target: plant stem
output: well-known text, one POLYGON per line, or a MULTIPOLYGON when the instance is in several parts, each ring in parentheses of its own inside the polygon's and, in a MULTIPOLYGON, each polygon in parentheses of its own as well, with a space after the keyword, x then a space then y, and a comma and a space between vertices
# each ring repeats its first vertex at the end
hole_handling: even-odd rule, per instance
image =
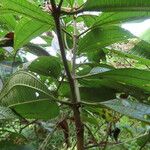
POLYGON ((83 124, 81 120, 79 108, 78 101, 76 93, 76 87, 75 82, 73 78, 69 69, 68 63, 67 62, 65 50, 63 41, 61 31, 60 18, 61 10, 60 8, 56 6, 55 0, 51 0, 52 10, 52 14, 54 18, 56 29, 59 45, 62 58, 65 70, 69 83, 71 91, 72 99, 72 105, 73 103, 72 109, 74 113, 75 123, 76 128, 77 144, 77 149, 80 150, 84 150, 84 129, 83 124))

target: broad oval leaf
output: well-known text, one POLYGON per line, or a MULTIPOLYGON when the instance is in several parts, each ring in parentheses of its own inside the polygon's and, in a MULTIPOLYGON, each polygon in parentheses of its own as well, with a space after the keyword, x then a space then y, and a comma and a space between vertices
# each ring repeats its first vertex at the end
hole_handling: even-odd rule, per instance
MULTIPOLYGON (((100 102, 105 101, 116 98, 116 91, 114 89, 101 85, 103 86, 95 87, 96 88, 92 87, 80 86, 79 88, 81 99, 82 101, 95 102, 100 102)), ((59 94, 60 96, 69 98, 71 96, 70 92, 71 93, 69 85, 67 82, 63 82, 61 86, 60 85, 59 94)))
POLYGON ((42 47, 36 44, 30 43, 29 43, 24 46, 24 50, 29 52, 30 53, 34 54, 32 55, 41 56, 50 56, 49 52, 45 51, 47 50, 42 47))
POLYGON ((43 23, 48 24, 52 26, 54 25, 54 22, 52 16, 45 12, 41 10, 41 8, 35 5, 27 0, 1 0, 0 3, 0 14, 3 14, 10 13, 22 15, 33 19, 43 23))
POLYGON ((26 44, 31 40, 36 37, 40 35, 44 32, 50 29, 50 26, 49 25, 38 21, 34 19, 22 18, 24 19, 21 19, 19 23, 17 25, 15 29, 14 44, 14 49, 17 50, 26 44))
POLYGON ((96 0, 98 1, 92 0, 87 0, 87 1, 84 6, 83 9, 85 11, 149 11, 150 9, 150 1, 148 0, 96 0))
POLYGON ((126 22, 133 21, 137 20, 142 19, 142 20, 150 18, 150 13, 148 12, 133 12, 135 13, 131 12, 105 12, 101 14, 96 18, 96 20, 93 25, 93 26, 102 25, 116 24, 120 24, 126 22))
POLYGON ((124 100, 116 99, 117 100, 113 100, 105 102, 99 103, 104 106, 120 113, 128 116, 132 118, 137 119, 139 120, 150 124, 150 118, 149 120, 150 112, 150 106, 148 105, 137 102, 132 101, 128 100, 124 100))
POLYGON ((16 73, 11 77, 2 90, 0 96, 0 102, 2 106, 6 106, 14 110, 19 114, 24 117, 31 119, 50 119, 56 117, 59 113, 59 109, 57 103, 55 102, 55 98, 50 95, 50 92, 44 84, 40 81, 33 75, 27 72, 21 71, 20 71, 16 73))
POLYGON ((51 76, 55 78, 56 78, 60 75, 61 71, 61 68, 59 59, 57 57, 49 56, 42 56, 36 59, 32 62, 31 63, 28 68, 29 68, 29 70, 37 73, 43 75, 47 76, 51 76))
POLYGON ((102 86, 98 88, 95 88, 91 87, 93 88, 87 87, 80 87, 80 93, 82 101, 95 102, 100 102, 105 101, 116 98, 116 91, 113 89, 103 86, 102 86))
POLYGON ((96 74, 92 76, 96 76, 100 78, 101 79, 106 79, 120 83, 124 84, 122 85, 127 85, 134 86, 138 88, 140 88, 150 93, 150 71, 136 69, 128 68, 125 68, 121 69, 116 69, 101 73, 94 73, 96 74))
POLYGON ((89 32, 81 39, 79 41, 79 53, 82 52, 86 52, 101 49, 99 48, 103 48, 112 44, 118 42, 126 40, 130 38, 133 38, 133 35, 126 30, 121 28, 122 27, 114 26, 110 26, 106 27, 100 27, 93 29, 89 32))
POLYGON ((134 46, 130 51, 131 54, 133 54, 137 55, 141 57, 144 57, 149 59, 150 57, 150 43, 147 42, 142 40, 143 41, 141 41, 134 46))
POLYGON ((83 76, 78 78, 79 83, 83 86, 92 88, 97 88, 103 86, 115 89, 119 92, 123 92, 133 96, 137 98, 139 100, 144 100, 147 104, 147 99, 150 95, 150 73, 149 71, 134 69, 128 68, 124 68, 126 69, 114 69, 106 72, 100 73, 96 72, 88 75, 83 76))

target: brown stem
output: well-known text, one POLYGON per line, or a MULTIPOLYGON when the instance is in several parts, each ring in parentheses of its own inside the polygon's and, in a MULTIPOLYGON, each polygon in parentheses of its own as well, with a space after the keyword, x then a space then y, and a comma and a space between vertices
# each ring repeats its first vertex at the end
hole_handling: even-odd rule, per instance
POLYGON ((68 63, 67 62, 65 50, 64 45, 62 38, 61 29, 60 20, 60 16, 61 12, 60 8, 56 6, 55 0, 51 0, 52 10, 52 14, 54 18, 56 29, 59 45, 62 58, 65 70, 69 83, 71 91, 72 99, 72 105, 73 103, 72 109, 74 113, 75 124, 76 128, 77 142, 77 149, 80 150, 84 150, 84 129, 83 124, 81 120, 79 108, 76 92, 76 88, 74 79, 73 78, 69 69, 68 63))

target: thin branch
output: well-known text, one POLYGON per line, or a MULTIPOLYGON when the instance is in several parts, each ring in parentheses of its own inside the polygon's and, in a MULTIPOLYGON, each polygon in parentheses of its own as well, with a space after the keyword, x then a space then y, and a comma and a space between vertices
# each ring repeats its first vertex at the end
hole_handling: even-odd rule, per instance
MULTIPOLYGON (((72 73, 73 79, 75 83, 75 91, 76 89, 75 93, 76 91, 77 100, 79 103, 81 98, 80 97, 80 93, 78 85, 78 82, 75 77, 76 77, 76 70, 75 72, 76 68, 76 56, 78 39, 77 33, 78 33, 77 27, 77 23, 76 20, 77 16, 76 15, 72 16, 74 17, 73 24, 74 30, 73 41, 72 56, 73 54, 72 61, 72 73)), ((74 2, 76 7, 77 4, 77 1, 74 2)))
POLYGON ((81 34, 78 35, 78 39, 80 37, 92 29, 92 28, 93 27, 89 28, 81 33, 81 34))
POLYGON ((19 119, 22 119, 26 122, 30 122, 20 114, 14 109, 11 109, 15 115, 19 117, 19 119))
POLYGON ((92 74, 89 74, 81 76, 76 77, 76 79, 80 79, 85 78, 92 77, 98 74, 96 73, 92 74))
POLYGON ((62 27, 62 31, 72 38, 72 35, 64 29, 62 27))
POLYGON ((28 124, 21 128, 20 129, 19 133, 21 133, 23 129, 24 130, 26 128, 30 125, 36 123, 37 120, 35 120, 33 121, 28 123, 28 124))
POLYGON ((61 10, 56 8, 56 5, 55 0, 51 0, 52 9, 52 13, 55 23, 56 29, 59 45, 62 58, 64 66, 69 83, 71 91, 72 99, 72 104, 74 104, 72 108, 74 113, 75 123, 76 128, 77 142, 77 146, 78 150, 84 150, 84 129, 83 124, 81 120, 80 114, 79 107, 77 103, 78 102, 75 88, 76 88, 74 80, 72 77, 68 64, 66 57, 65 49, 64 47, 64 43, 62 37, 62 32, 61 34, 62 28, 61 30, 60 20, 61 10))
POLYGON ((53 12, 52 12, 55 22, 57 33, 59 43, 61 54, 65 69, 68 79, 69 83, 70 81, 70 86, 72 94, 73 99, 74 98, 76 97, 74 87, 74 82, 70 72, 66 57, 64 46, 64 44, 62 38, 61 29, 59 17, 60 17, 60 12, 57 10, 56 5, 54 0, 51 0, 52 8, 53 8, 53 12))
POLYGON ((144 65, 149 69, 150 71, 150 67, 148 65, 144 65))

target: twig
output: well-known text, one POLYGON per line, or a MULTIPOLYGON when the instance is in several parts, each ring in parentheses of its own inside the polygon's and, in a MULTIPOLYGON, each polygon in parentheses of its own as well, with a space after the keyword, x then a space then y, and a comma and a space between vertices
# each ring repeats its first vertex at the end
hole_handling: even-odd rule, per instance
POLYGON ((30 125, 36 123, 37 120, 35 120, 33 121, 28 123, 28 124, 21 128, 20 129, 19 133, 21 133, 23 129, 24 130, 26 128, 30 125))
POLYGON ((78 39, 80 37, 92 29, 92 28, 93 27, 89 28, 78 35, 78 39))
POLYGON ((62 27, 62 31, 72 38, 72 35, 64 29, 62 27))
POLYGON ((148 65, 144 65, 149 69, 150 71, 150 67, 148 65))

